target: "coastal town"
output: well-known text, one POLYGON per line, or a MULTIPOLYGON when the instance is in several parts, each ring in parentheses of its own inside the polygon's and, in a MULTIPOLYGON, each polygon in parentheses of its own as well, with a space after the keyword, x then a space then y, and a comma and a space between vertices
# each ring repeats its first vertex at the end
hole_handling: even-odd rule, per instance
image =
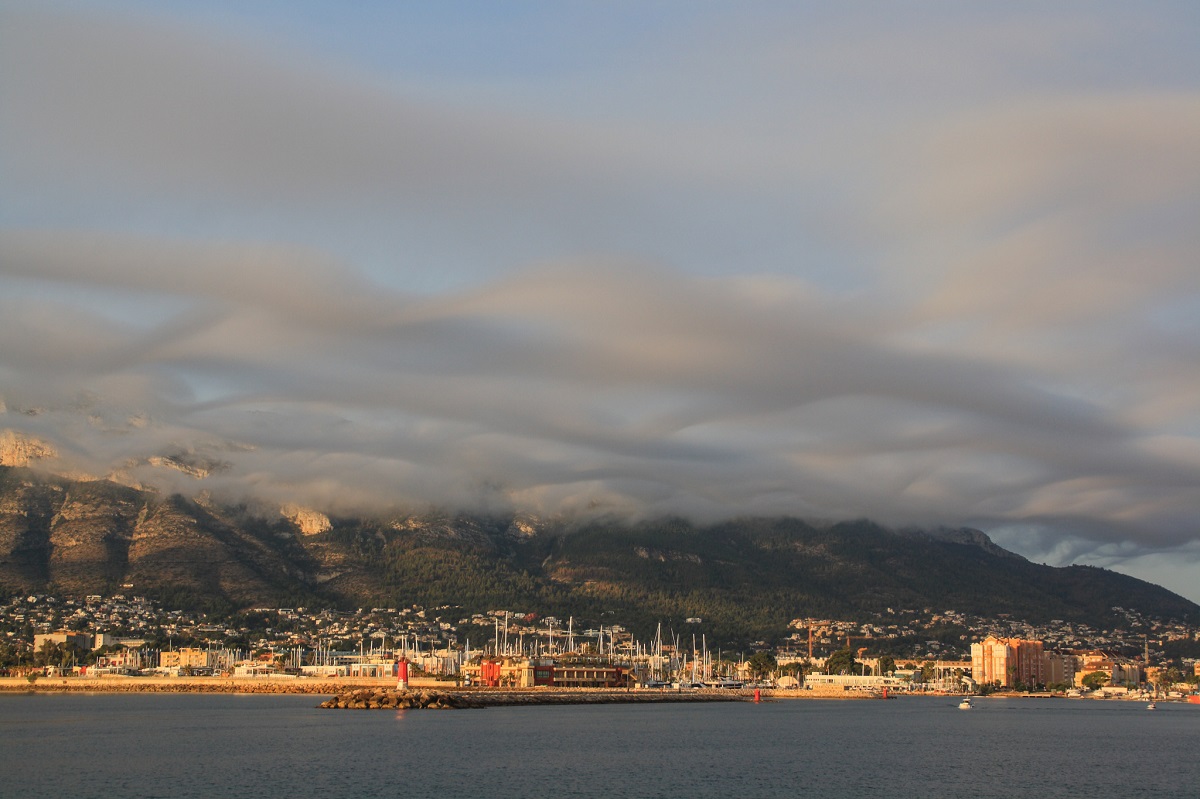
POLYGON ((701 618, 687 618, 676 628, 662 625, 641 639, 618 623, 588 625, 506 608, 468 615, 455 606, 357 609, 256 608, 222 619, 166 608, 146 597, 121 595, 72 598, 38 595, 12 597, 0 604, 0 669, 5 677, 206 677, 394 681, 400 673, 453 686, 613 688, 733 688, 798 689, 819 693, 939 692, 975 694, 1002 691, 1052 691, 1073 695, 1126 696, 1183 696, 1198 692, 1200 632, 1180 623, 1144 618, 1135 612, 1112 608, 1122 625, 1106 631, 1058 620, 1038 625, 1007 618, 979 619, 949 610, 897 609, 872 620, 793 619, 784 641, 730 651, 709 640, 701 618))

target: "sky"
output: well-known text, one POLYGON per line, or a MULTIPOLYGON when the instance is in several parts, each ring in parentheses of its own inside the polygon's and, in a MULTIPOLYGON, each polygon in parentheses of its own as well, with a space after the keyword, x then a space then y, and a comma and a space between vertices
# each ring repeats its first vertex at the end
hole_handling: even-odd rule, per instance
POLYGON ((355 513, 424 507, 544 514, 684 515, 700 521, 783 513, 818 521, 869 518, 889 526, 973 526, 1034 561, 1108 566, 1200 599, 1200 6, 1192 2, 362 2, 52 2, 0 2, 0 433, 45 444, 40 467, 174 490, 355 513))

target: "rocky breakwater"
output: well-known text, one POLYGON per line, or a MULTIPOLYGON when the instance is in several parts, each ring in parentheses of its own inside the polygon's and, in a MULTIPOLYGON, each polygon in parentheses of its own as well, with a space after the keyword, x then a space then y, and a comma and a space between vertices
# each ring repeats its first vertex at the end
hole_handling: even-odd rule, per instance
POLYGON ((377 689, 365 688, 342 693, 320 704, 321 708, 344 709, 452 709, 506 706, 583 704, 705 702, 721 701, 747 701, 747 696, 727 691, 701 692, 681 692, 601 690, 457 691, 377 689))
POLYGON ((464 694, 429 690, 413 690, 375 689, 365 688, 342 693, 322 703, 317 707, 337 709, 448 709, 481 708, 485 705, 469 698, 464 694))

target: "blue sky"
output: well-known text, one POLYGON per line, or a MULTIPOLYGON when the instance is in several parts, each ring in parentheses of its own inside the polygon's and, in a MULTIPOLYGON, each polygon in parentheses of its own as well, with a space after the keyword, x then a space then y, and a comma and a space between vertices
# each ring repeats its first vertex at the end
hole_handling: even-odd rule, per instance
POLYGON ((437 504, 551 513, 690 514, 703 519, 762 512, 980 528, 1032 559, 1106 564, 1200 598, 1200 270, 1195 269, 1200 211, 1200 11, 1191 3, 1037 3, 5 3, 0 9, 0 432, 46 444, 46 466, 76 473, 343 511, 437 504), (200 480, 163 467, 164 453, 207 466, 200 480))

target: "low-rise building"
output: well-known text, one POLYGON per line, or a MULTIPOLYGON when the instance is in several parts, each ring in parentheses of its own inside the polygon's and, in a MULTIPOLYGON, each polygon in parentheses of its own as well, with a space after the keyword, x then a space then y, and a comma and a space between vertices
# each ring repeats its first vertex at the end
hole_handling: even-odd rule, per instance
POLYGON ((841 674, 837 675, 817 673, 810 673, 804 679, 804 686, 809 689, 835 689, 839 688, 845 691, 871 691, 900 688, 904 682, 901 677, 891 676, 886 676, 841 674))
POLYGON ((534 685, 535 670, 531 661, 523 658, 508 658, 500 659, 488 657, 475 662, 463 664, 462 671, 465 679, 472 684, 490 687, 530 687, 534 685))
POLYGON ((164 669, 209 668, 214 664, 212 656, 216 654, 201 648, 186 647, 176 650, 164 651, 160 653, 159 667, 164 669))
POLYGON ((617 688, 629 686, 629 674, 624 668, 611 665, 598 663, 596 664, 549 664, 548 682, 541 683, 536 678, 541 667, 535 666, 535 684, 545 684, 557 687, 588 688, 617 688))
POLYGON ((604 662, 582 663, 563 663, 548 659, 508 658, 484 658, 478 662, 463 664, 462 674, 475 684, 491 687, 530 687, 539 686, 573 688, 617 688, 630 686, 631 676, 627 669, 604 662))
POLYGON ((1077 654, 1078 664, 1078 669, 1075 676, 1075 684, 1083 687, 1083 680, 1087 675, 1099 672, 1108 677, 1107 686, 1137 685, 1142 681, 1142 673, 1141 668, 1137 663, 1116 657, 1103 651, 1091 651, 1077 654))
POLYGON ((144 667, 144 659, 141 652, 136 649, 120 649, 98 657, 93 671, 98 674, 108 673, 125 674, 137 672, 144 667))
POLYGON ((33 646, 35 652, 39 652, 46 643, 65 645, 70 645, 82 651, 92 650, 94 637, 91 633, 63 630, 58 631, 42 634, 35 634, 33 646))

